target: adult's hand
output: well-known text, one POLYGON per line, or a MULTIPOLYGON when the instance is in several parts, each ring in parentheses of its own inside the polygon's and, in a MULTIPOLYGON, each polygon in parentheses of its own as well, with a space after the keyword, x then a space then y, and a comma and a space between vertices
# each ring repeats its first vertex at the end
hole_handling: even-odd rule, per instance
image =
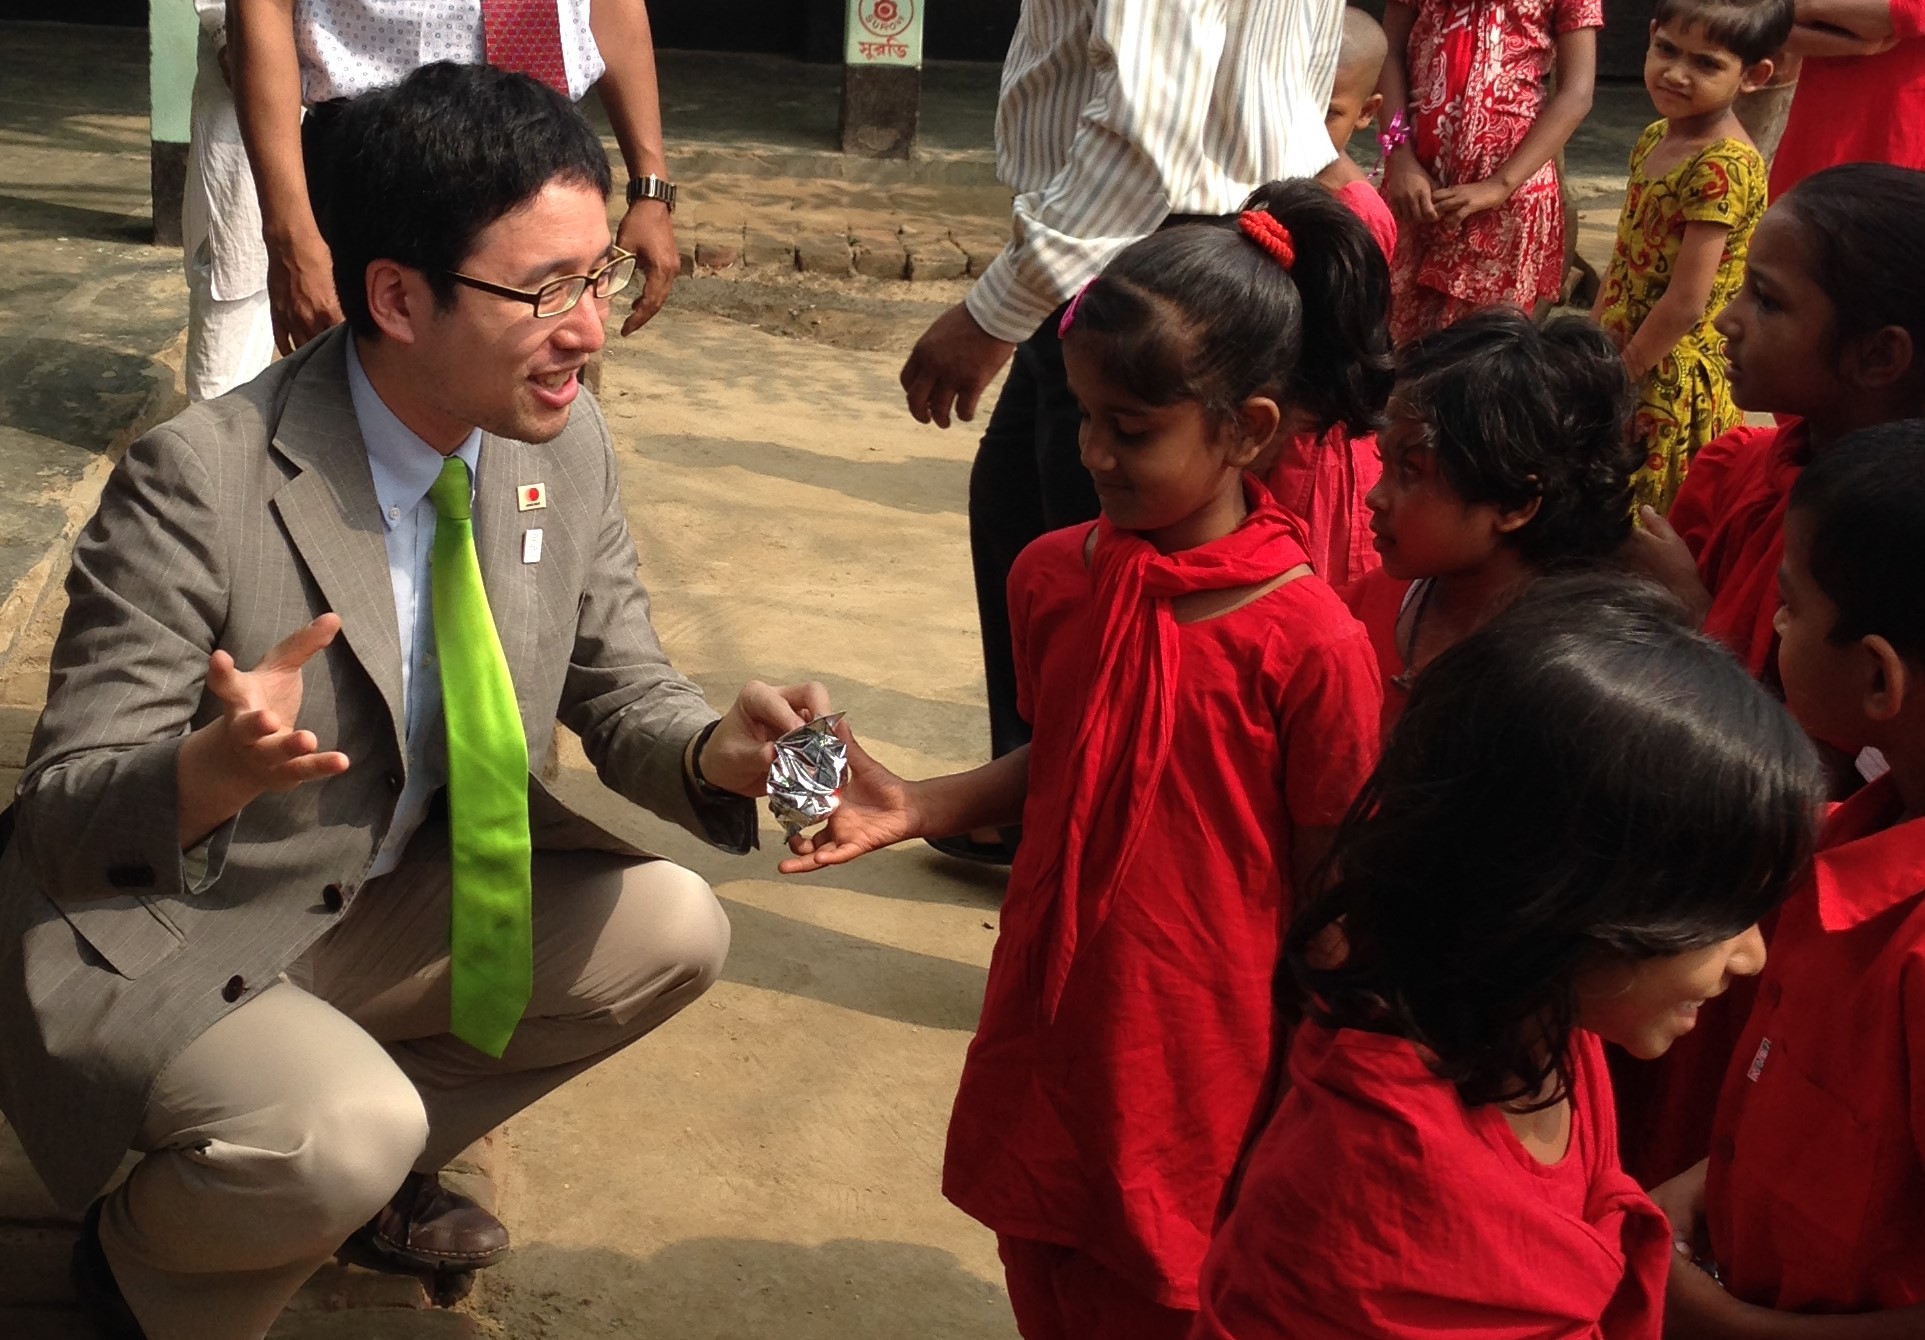
POLYGON ((1440 216, 1433 198, 1438 188, 1433 177, 1424 169, 1408 146, 1400 146, 1392 151, 1387 165, 1383 191, 1386 201, 1401 226, 1413 227, 1421 223, 1435 223, 1440 216))
POLYGON ((776 687, 750 680, 708 738, 696 763, 702 779, 715 788, 744 796, 760 796, 766 792, 768 772, 775 758, 774 740, 831 711, 828 691, 816 682, 776 687))
POLYGON ((268 246, 268 291, 276 345, 279 352, 286 356, 344 319, 334 283, 329 248, 317 233, 311 237, 268 246))
POLYGON ((616 244, 636 255, 639 290, 621 328, 621 335, 626 336, 644 325, 662 309, 679 273, 680 263, 669 210, 661 201, 640 200, 629 207, 617 230, 616 244))
POLYGON ((812 834, 800 834, 788 840, 793 856, 780 862, 777 869, 786 874, 797 874, 850 861, 866 853, 920 835, 922 822, 914 807, 912 787, 877 762, 860 747, 845 724, 839 723, 837 733, 847 747, 850 770, 837 807, 829 816, 825 827, 812 834))
POLYGON ((338 616, 328 612, 281 641, 251 671, 240 671, 229 652, 217 649, 209 658, 207 690, 222 705, 222 715, 183 741, 177 764, 177 806, 183 847, 192 845, 264 793, 290 791, 302 783, 343 773, 350 764, 345 753, 320 750, 315 734, 296 725, 302 698, 302 672, 307 660, 333 642, 342 625, 338 616))
POLYGON ((1697 1252, 1706 1245, 1705 1224, 1708 1160, 1700 1160, 1696 1165, 1657 1187, 1650 1193, 1653 1201, 1665 1215, 1671 1227, 1673 1241, 1682 1254, 1697 1252))
POLYGON ((1012 355, 1016 345, 986 333, 963 304, 958 304, 939 316, 919 339, 900 374, 910 414, 918 421, 950 427, 952 406, 956 419, 972 420, 983 390, 1012 355))

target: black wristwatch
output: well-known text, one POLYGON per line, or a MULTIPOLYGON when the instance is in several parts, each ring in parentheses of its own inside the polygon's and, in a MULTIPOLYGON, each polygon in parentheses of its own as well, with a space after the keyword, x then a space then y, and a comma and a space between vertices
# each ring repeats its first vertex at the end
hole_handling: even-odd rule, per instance
POLYGON ((631 205, 645 199, 662 201, 672 214, 675 210, 678 192, 675 184, 653 174, 648 174, 639 179, 633 179, 628 182, 626 190, 627 202, 631 205))

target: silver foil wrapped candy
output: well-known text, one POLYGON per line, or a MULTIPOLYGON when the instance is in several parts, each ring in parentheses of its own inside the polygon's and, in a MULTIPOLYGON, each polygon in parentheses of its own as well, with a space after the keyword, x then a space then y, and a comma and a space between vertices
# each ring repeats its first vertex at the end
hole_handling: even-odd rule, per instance
POLYGON ((839 790, 847 780, 849 768, 846 745, 833 732, 844 714, 838 713, 812 720, 775 741, 775 756, 768 778, 768 797, 772 814, 791 838, 826 819, 839 805, 839 790))

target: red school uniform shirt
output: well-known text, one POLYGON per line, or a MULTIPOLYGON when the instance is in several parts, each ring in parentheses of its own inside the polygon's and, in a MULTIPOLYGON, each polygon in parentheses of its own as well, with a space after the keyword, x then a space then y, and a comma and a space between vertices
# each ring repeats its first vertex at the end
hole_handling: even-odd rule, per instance
POLYGON ((1812 877, 1782 912, 1756 1004, 1724 1083, 1711 1148, 1707 1185, 1707 1215, 1714 1255, 1733 1295, 1783 1311, 1840 1313, 1885 1310, 1925 1303, 1925 818, 1899 823, 1903 805, 1888 773, 1836 808, 1822 832, 1812 877))
POLYGON ((1890 10, 1896 46, 1876 55, 1849 57, 1809 57, 1804 61, 1782 139, 1772 162, 1770 197, 1779 198, 1812 172, 1846 162, 1882 162, 1925 169, 1925 0, 1891 0, 1890 10))
POLYGON ((1780 603, 1776 578, 1783 554, 1783 525, 1791 488, 1803 467, 1809 443, 1801 421, 1770 428, 1739 427, 1700 450, 1667 518, 1691 550, 1712 600, 1704 630, 1735 650, 1756 679, 1775 674, 1776 635, 1772 623, 1780 603))
POLYGON ((1344 589, 1340 596, 1364 628, 1378 669, 1383 702, 1380 726, 1382 735, 1387 739, 1408 698, 1407 670, 1396 632, 1398 621, 1417 584, 1393 578, 1380 567, 1344 589))
MULTIPOLYGON (((1700 576, 1712 596, 1704 630, 1733 649, 1756 679, 1774 678, 1777 639, 1772 624, 1779 603, 1777 576, 1783 553, 1783 525, 1791 488, 1803 466, 1807 440, 1801 423, 1793 420, 1778 428, 1739 428, 1706 445, 1698 454, 1667 518, 1697 559, 1700 576)), ((1721 1085, 1756 994, 1756 978, 1746 978, 1700 1008, 1695 1026, 1658 1059, 1645 1061, 1614 1050, 1611 1059, 1617 1089, 1623 1165, 1641 1182, 1654 1187, 1705 1158, 1721 1085)))
POLYGON ((1665 1218, 1617 1165, 1610 1087, 1599 1040, 1584 1032, 1573 1036, 1570 1146, 1557 1164, 1541 1164, 1523 1147, 1496 1105, 1467 1108, 1453 1086, 1432 1074, 1411 1041, 1306 1023, 1291 1042, 1289 1090, 1252 1148, 1237 1197, 1204 1262, 1199 1318, 1191 1340, 1416 1340, 1420 1337, 1658 1339, 1670 1247, 1665 1218))
MULTIPOLYGON (((1282 508, 1301 524, 1312 570, 1332 587, 1341 589, 1382 565, 1371 541, 1370 512, 1363 498, 1381 477, 1382 469, 1374 432, 1353 436, 1345 426, 1337 423, 1321 434, 1303 433, 1289 440, 1265 478, 1266 486, 1282 508)), ((1388 259, 1395 251, 1397 231, 1395 219, 1378 190, 1366 179, 1348 183, 1332 192, 1338 200, 1360 218, 1388 259)))
MULTIPOLYGON (((1290 899, 1288 864, 1292 828, 1337 824, 1375 760, 1379 704, 1365 635, 1324 582, 1305 575, 1221 616, 1179 625, 1170 755, 1140 825, 1145 839, 1113 885, 1103 918, 1076 931, 1073 959, 1052 1013, 1041 1008, 1042 970, 1081 915, 1051 876, 1044 844, 1026 839, 1013 866, 977 1034, 969 1050, 949 1130, 943 1185, 950 1201, 1000 1234, 1075 1247, 1170 1308, 1194 1309, 1196 1277, 1221 1193, 1250 1118, 1272 1048, 1271 976, 1290 899)), ((1101 615, 1086 552, 1088 525, 1046 534, 1020 555, 1009 580, 1021 712, 1033 725, 1024 832, 1063 832, 1079 769, 1074 747, 1090 693, 1101 615)), ((1282 523, 1274 503, 1256 489, 1257 510, 1282 523)))

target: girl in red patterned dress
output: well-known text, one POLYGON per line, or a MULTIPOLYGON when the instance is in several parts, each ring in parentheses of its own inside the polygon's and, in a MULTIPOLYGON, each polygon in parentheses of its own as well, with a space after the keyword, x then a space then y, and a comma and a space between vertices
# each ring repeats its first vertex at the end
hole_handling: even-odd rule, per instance
POLYGON ((1282 924, 1377 753, 1378 686, 1367 640, 1330 588, 1310 572, 1297 527, 1246 470, 1292 412, 1288 392, 1301 360, 1322 361, 1325 388, 1347 387, 1339 310, 1355 304, 1360 285, 1384 285, 1385 260, 1363 225, 1315 181, 1267 186, 1233 229, 1204 223, 1166 229, 1127 248, 1074 302, 1063 320, 1067 379, 1083 410, 1082 455, 1101 499, 1102 519, 1044 535, 1021 554, 1009 579, 1021 708, 1036 732, 1030 746, 966 773, 905 784, 851 744, 852 776, 823 834, 794 840, 785 873, 834 864, 896 841, 1021 820, 1025 827, 948 1136, 944 1193, 997 1233, 1017 1325, 1027 1340, 1183 1340, 1194 1316, 1198 1272, 1220 1196, 1257 1098, 1272 1040, 1270 985, 1282 924))
POLYGON ((1561 291, 1565 250, 1565 224, 1554 160, 1591 107, 1595 75, 1597 30, 1603 23, 1601 0, 1389 0, 1383 22, 1390 48, 1380 85, 1392 135, 1406 137, 1390 151, 1383 191, 1399 223, 1399 247, 1393 270, 1392 332, 1399 345, 1480 307, 1509 302, 1529 312, 1561 291), (1546 79, 1555 69, 1556 92, 1547 96, 1546 79))

